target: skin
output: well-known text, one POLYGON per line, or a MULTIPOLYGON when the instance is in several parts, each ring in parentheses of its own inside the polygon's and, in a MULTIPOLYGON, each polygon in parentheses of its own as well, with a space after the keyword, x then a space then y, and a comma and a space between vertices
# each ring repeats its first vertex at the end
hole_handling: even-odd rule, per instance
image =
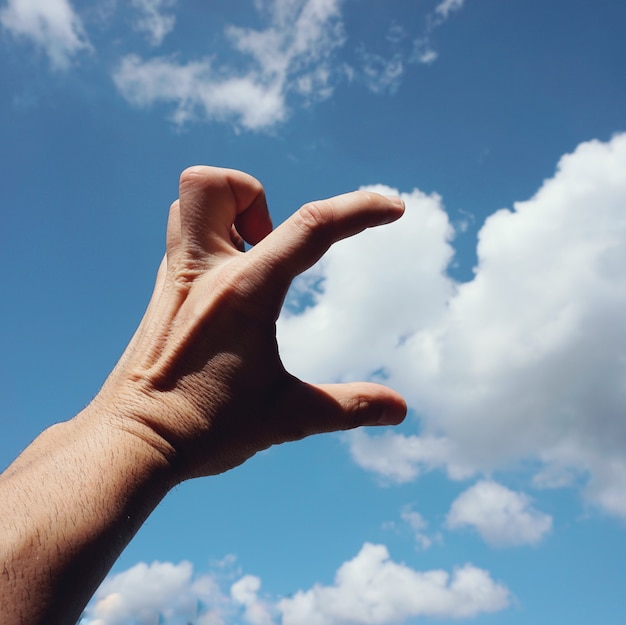
POLYGON ((206 167, 192 167, 181 174, 179 199, 171 206, 167 230, 166 254, 158 272, 154 292, 144 317, 128 348, 92 403, 73 419, 50 427, 30 445, 0 477, 0 537, 0 602, 3 625, 74 624, 95 590, 130 539, 170 489, 186 479, 223 473, 272 445, 319 433, 350 429, 362 425, 396 425, 406 414, 406 402, 390 388, 374 384, 309 385, 288 373, 280 360, 274 327, 285 295, 293 278, 316 262, 334 242, 399 218, 404 210, 401 200, 361 191, 307 204, 274 231, 260 182, 242 172, 206 167), (244 241, 254 247, 244 252, 244 241))

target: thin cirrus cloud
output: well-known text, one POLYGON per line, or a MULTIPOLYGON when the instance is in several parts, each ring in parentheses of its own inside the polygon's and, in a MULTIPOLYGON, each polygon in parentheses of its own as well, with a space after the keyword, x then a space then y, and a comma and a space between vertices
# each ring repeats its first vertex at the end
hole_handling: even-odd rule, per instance
MULTIPOLYGON (((358 464, 389 481, 405 482, 416 478, 420 471, 445 468, 453 480, 506 467, 521 459, 532 459, 538 466, 533 485, 550 489, 569 484, 580 486, 588 501, 615 515, 626 519, 626 335, 623 314, 626 304, 626 215, 623 209, 626 198, 626 133, 605 142, 589 141, 561 158, 554 176, 544 182, 533 198, 491 215, 480 230, 474 279, 456 284, 445 272, 453 256, 450 241, 453 234, 440 197, 416 192, 402 194, 408 209, 401 222, 363 233, 332 248, 323 260, 298 281, 291 300, 309 302, 303 310, 291 306, 279 321, 279 339, 285 363, 297 375, 316 380, 380 379, 402 391, 419 418, 421 431, 412 435, 389 433, 375 436, 361 432, 347 436, 353 458, 358 464)), ((379 192, 394 194, 396 190, 377 186, 379 192)))
POLYGON ((435 14, 439 15, 443 19, 447 19, 451 13, 458 10, 462 8, 465 0, 444 0, 438 4, 435 9, 435 14))
POLYGON ((510 605, 510 592, 506 587, 493 580, 489 573, 470 564, 454 569, 451 574, 443 570, 418 571, 392 560, 385 546, 365 543, 354 558, 342 564, 337 571, 333 585, 327 586, 316 584, 308 590, 301 590, 286 598, 273 599, 261 596, 261 579, 252 575, 244 575, 230 585, 229 593, 222 589, 218 574, 195 575, 191 563, 140 563, 128 570, 109 577, 104 581, 84 614, 83 625, 123 625, 129 621, 145 623, 165 622, 210 625, 243 622, 253 625, 295 624, 338 625, 348 622, 357 622, 363 625, 394 625, 411 617, 430 616, 461 619, 503 610, 510 605))
POLYGON ((176 4, 176 0, 131 0, 132 6, 137 10, 138 16, 135 25, 135 29, 145 34, 150 44, 154 46, 159 46, 165 38, 174 28, 176 19, 174 14, 169 10, 174 8, 176 4))

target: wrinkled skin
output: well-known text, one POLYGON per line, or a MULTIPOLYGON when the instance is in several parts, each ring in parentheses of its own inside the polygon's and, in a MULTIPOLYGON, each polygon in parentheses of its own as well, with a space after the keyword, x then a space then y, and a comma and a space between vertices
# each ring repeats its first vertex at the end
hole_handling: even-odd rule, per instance
POLYGON ((121 412, 136 423, 119 423, 155 444, 173 466, 179 479, 219 473, 238 465, 258 451, 274 444, 299 439, 310 434, 352 428, 359 425, 396 424, 405 416, 405 402, 388 388, 373 384, 311 386, 286 373, 278 353, 274 325, 291 280, 319 259, 332 243, 369 227, 396 219, 402 214, 402 204, 375 194, 358 192, 306 205, 274 232, 261 185, 253 178, 240 172, 199 166, 183 172, 180 183, 180 199, 171 206, 167 232, 167 251, 158 275, 155 291, 145 316, 129 348, 98 398, 133 407, 121 412), (244 253, 243 240, 255 246, 244 253))
POLYGON ((291 279, 317 261, 333 242, 400 217, 404 209, 401 201, 361 191, 306 205, 273 231, 262 187, 254 178, 240 172, 197 166, 181 174, 180 199, 171 206, 165 254, 148 309, 132 341, 93 402, 74 419, 50 427, 37 438, 0 477, 0 537, 0 602, 3 625, 74 625, 90 597, 130 539, 170 489, 185 479, 224 472, 269 446, 317 433, 353 428, 360 425, 393 425, 403 420, 407 408, 402 398, 389 388, 371 383, 311 386, 289 374, 280 362, 274 326, 291 279), (244 241, 254 247, 244 252, 244 241))

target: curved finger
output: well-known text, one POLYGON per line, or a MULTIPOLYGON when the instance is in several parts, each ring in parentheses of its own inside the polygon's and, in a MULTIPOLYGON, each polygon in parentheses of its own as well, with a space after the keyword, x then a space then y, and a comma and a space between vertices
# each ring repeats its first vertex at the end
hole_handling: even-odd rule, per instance
POLYGON ((311 203, 305 205, 264 239, 253 251, 257 261, 265 269, 267 281, 281 281, 285 289, 293 278, 317 262, 333 243, 356 234, 368 228, 393 222, 402 216, 404 209, 404 203, 400 198, 383 196, 378 194, 364 191, 358 191, 311 203))
POLYGON ((243 239, 254 245, 272 230, 272 226, 262 185, 253 177, 240 171, 204 166, 195 166, 187 169, 181 174, 179 188, 180 202, 181 235, 184 248, 194 256, 200 256, 220 250, 232 249, 231 228, 234 224, 243 239))

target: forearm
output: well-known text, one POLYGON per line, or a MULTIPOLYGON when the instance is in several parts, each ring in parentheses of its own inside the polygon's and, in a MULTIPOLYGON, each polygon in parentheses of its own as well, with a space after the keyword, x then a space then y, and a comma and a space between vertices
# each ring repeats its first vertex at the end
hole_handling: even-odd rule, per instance
POLYGON ((0 560, 3 566, 0 581, 0 602, 4 625, 74 624, 88 600, 121 552, 171 485, 168 461, 160 453, 134 433, 107 426, 107 416, 90 407, 75 419, 49 428, 32 444, 0 478, 0 500, 3 506, 0 521, 0 560))

